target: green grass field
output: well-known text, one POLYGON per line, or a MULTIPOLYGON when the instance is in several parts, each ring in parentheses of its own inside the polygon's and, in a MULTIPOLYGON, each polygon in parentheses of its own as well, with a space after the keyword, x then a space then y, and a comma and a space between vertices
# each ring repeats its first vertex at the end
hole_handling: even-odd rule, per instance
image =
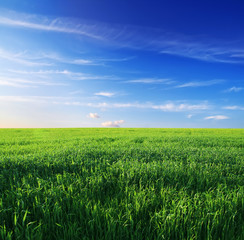
POLYGON ((172 239, 209 239, 244 240, 244 129, 103 129, 0 129, 0 239, 26 239, 37 240, 60 239, 172 239))

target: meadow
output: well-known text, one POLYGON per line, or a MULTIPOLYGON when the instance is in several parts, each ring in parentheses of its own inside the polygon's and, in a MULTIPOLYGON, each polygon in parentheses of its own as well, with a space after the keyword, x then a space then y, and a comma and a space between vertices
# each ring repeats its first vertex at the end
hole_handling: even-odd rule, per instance
POLYGON ((0 129, 0 239, 29 239, 33 240, 70 239, 176 239, 192 239, 244 240, 244 129, 84 129, 0 129))

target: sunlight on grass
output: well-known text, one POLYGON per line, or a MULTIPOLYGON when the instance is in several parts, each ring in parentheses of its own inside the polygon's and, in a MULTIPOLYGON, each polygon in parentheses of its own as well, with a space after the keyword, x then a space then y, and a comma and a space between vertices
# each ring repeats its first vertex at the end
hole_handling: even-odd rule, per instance
POLYGON ((229 239, 244 239, 244 194, 243 190, 244 180, 244 130, 227 129, 77 129, 1 129, 0 135, 0 239, 229 239))

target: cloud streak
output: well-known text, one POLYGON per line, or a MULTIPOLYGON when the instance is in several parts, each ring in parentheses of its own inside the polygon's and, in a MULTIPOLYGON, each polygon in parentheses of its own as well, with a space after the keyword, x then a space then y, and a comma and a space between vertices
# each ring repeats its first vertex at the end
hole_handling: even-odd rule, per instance
POLYGON ((96 93, 93 95, 98 96, 111 97, 115 95, 115 93, 111 92, 100 92, 96 93))
POLYGON ((45 66, 49 67, 54 66, 60 63, 63 63, 71 65, 92 66, 104 66, 106 62, 123 61, 127 61, 131 59, 132 58, 112 59, 106 59, 98 58, 94 57, 89 59, 81 58, 80 57, 72 58, 61 56, 59 54, 55 53, 49 53, 41 52, 29 53, 26 51, 12 52, 5 49, 0 48, 0 59, 6 60, 14 63, 30 67, 40 66, 39 67, 45 66))
POLYGON ((0 49, 0 59, 2 59, 13 62, 19 64, 31 67, 40 66, 53 66, 57 63, 64 63, 74 65, 102 65, 103 63, 99 60, 93 59, 92 61, 91 59, 75 58, 62 57, 55 53, 43 53, 39 52, 35 53, 27 53, 26 51, 16 52, 11 52, 4 49, 0 49))
POLYGON ((210 116, 203 118, 206 120, 211 120, 209 119, 218 120, 222 120, 229 119, 229 117, 224 115, 216 115, 214 116, 210 116))
POLYGON ((208 81, 195 81, 189 82, 175 86, 177 88, 195 87, 205 87, 214 85, 223 83, 225 81, 223 80, 210 80, 208 81))
POLYGON ((69 106, 78 106, 107 109, 105 108, 113 108, 117 109, 122 108, 129 108, 148 109, 159 110, 167 112, 173 112, 196 111, 200 111, 207 110, 212 107, 205 102, 198 103, 200 104, 180 103, 168 102, 164 104, 142 103, 120 103, 96 102, 90 103, 92 102, 78 101, 80 100, 74 101, 72 97, 55 97, 33 96, 0 96, 0 101, 5 102, 36 102, 40 101, 41 102, 45 101, 46 103, 66 105, 69 106))
POLYGON ((125 81, 123 82, 128 83, 134 83, 149 84, 171 84, 175 82, 168 78, 159 79, 155 78, 143 78, 141 79, 137 79, 125 81))
POLYGON ((66 19, 65 20, 61 18, 57 18, 52 20, 39 16, 23 14, 17 14, 14 18, 12 14, 12 16, 10 17, 6 17, 4 16, 0 17, 0 24, 14 27, 18 27, 37 30, 53 32, 58 32, 70 34, 75 34, 80 35, 91 38, 97 39, 101 39, 101 36, 96 35, 92 33, 89 31, 90 25, 89 27, 85 24, 78 24, 76 25, 66 19))
POLYGON ((2 103, 6 102, 9 103, 13 102, 12 103, 41 103, 50 104, 48 103, 54 104, 59 102, 59 103, 66 100, 66 101, 71 99, 69 98, 58 97, 46 96, 0 96, 0 102, 2 103))
POLYGON ((18 52, 14 53, 7 51, 3 49, 0 49, 0 59, 1 59, 13 62, 19 64, 31 67, 40 66, 52 66, 52 63, 48 62, 45 62, 41 60, 43 59, 39 59, 35 57, 27 56, 25 52, 18 52))
POLYGON ((11 69, 7 72, 19 75, 22 75, 33 78, 33 77, 38 78, 36 77, 42 78, 46 78, 53 79, 53 76, 57 75, 60 79, 60 75, 61 76, 67 79, 72 80, 82 81, 89 80, 114 80, 119 79, 115 76, 102 76, 89 74, 81 72, 74 72, 67 70, 57 70, 53 69, 49 70, 29 71, 25 71, 13 70, 11 69))
POLYGON ((206 104, 186 104, 184 103, 176 105, 177 104, 171 103, 166 103, 168 104, 159 105, 155 105, 151 107, 154 109, 159 109, 163 111, 169 111, 176 112, 183 111, 200 110, 205 110, 209 108, 210 107, 206 104))
POLYGON ((45 81, 35 80, 31 80, 19 78, 14 77, 10 77, 0 76, 0 85, 5 86, 20 88, 32 87, 45 86, 66 86, 68 85, 64 83, 54 82, 45 81))
POLYGON ((243 90, 244 90, 244 88, 242 87, 236 87, 234 86, 226 90, 226 92, 239 92, 243 90))
POLYGON ((102 65, 101 61, 100 63, 96 62, 96 60, 87 59, 81 58, 69 58, 61 56, 55 53, 40 53, 38 56, 38 58, 40 58, 48 60, 54 62, 64 63, 74 65, 102 65))
POLYGON ((230 110, 244 110, 244 107, 235 105, 231 106, 227 106, 223 107, 223 109, 230 110))
POLYGON ((148 109, 152 109, 159 110, 167 112, 173 112, 194 111, 200 111, 209 109, 210 107, 209 105, 205 103, 195 104, 190 104, 184 103, 178 104, 171 102, 159 105, 150 103, 140 104, 142 103, 108 103, 104 102, 100 103, 85 103, 77 101, 75 102, 68 102, 64 103, 67 105, 86 106, 87 106, 95 108, 104 108, 102 109, 111 108, 129 108, 148 109))
MULTIPOLYGON (((234 48, 232 43, 224 42, 220 40, 203 39, 198 36, 189 36, 172 33, 159 29, 140 27, 136 26, 109 24, 104 24, 96 22, 88 22, 80 19, 58 18, 53 19, 45 17, 26 14, 22 14, 15 12, 1 12, 0 25, 43 31, 64 33, 77 35, 96 40, 106 44, 135 49, 144 49, 149 50, 163 54, 172 55, 182 57, 190 58, 202 61, 237 64, 244 63, 243 55, 244 49, 242 48, 234 48)), ((92 64, 87 60, 81 60, 83 59, 72 62, 75 64, 92 64)))

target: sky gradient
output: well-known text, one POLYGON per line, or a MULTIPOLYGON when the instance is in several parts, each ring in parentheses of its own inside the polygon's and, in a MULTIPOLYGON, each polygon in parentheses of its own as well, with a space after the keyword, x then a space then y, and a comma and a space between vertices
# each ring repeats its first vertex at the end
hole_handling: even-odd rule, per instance
POLYGON ((0 127, 6 128, 13 127, 146 127, 221 128, 244 128, 244 123, 244 5, 244 1, 167 1, 117 1, 99 0, 81 1, 55 0, 51 1, 9 0, 0 2, 0 127))

